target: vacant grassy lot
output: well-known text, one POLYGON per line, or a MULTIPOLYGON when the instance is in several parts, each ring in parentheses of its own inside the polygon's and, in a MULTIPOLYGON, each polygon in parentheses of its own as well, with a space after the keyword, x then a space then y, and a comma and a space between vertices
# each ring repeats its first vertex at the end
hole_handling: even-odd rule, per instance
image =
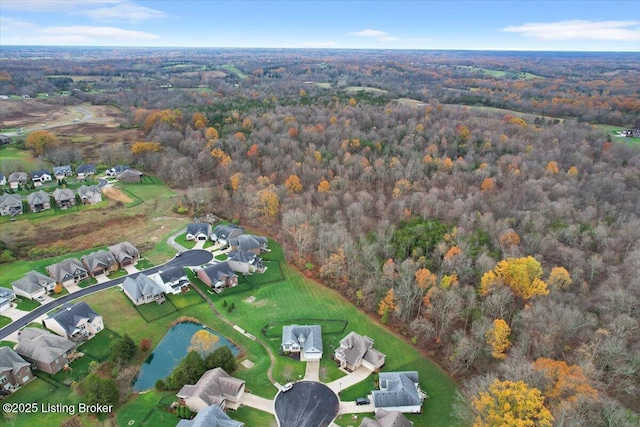
POLYGON ((30 150, 20 150, 13 146, 0 146, 0 170, 8 177, 8 171, 16 171, 20 165, 22 170, 35 170, 43 168, 50 168, 51 164, 35 158, 30 150))
POLYGON ((379 93, 377 94, 387 93, 388 91, 381 89, 373 87, 361 86, 349 86, 344 89, 344 90, 348 92, 361 92, 361 91, 366 92, 379 93))
POLYGON ((248 76, 232 64, 228 64, 220 66, 222 69, 238 76, 238 78, 242 79, 246 79, 248 76))
POLYGON ((170 426, 175 426, 179 420, 177 416, 168 412, 164 408, 170 405, 175 399, 175 393, 169 392, 162 392, 150 391, 143 394, 136 395, 134 399, 128 402, 118 410, 117 419, 117 425, 121 427, 140 426, 145 426, 152 427, 165 425, 170 426))

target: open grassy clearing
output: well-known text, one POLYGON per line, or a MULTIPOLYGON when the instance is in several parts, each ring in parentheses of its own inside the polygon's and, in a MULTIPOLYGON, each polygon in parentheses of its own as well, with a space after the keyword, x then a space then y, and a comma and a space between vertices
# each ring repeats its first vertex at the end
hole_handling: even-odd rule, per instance
POLYGON ((473 111, 478 111, 489 112, 504 115, 510 114, 511 115, 522 118, 529 124, 533 124, 534 120, 541 117, 547 120, 557 120, 563 123, 564 119, 562 118, 552 117, 520 112, 513 110, 504 109, 495 107, 482 106, 476 105, 470 106, 458 104, 440 104, 450 108, 467 108, 473 111))
POLYGON ((175 394, 170 392, 164 392, 150 391, 145 393, 139 394, 132 400, 128 402, 119 409, 117 415, 117 425, 122 427, 139 426, 147 426, 152 427, 165 425, 172 426, 176 425, 180 421, 178 417, 163 409, 175 401, 175 394))
POLYGON ((373 87, 363 86, 348 86, 343 89, 348 92, 369 92, 381 94, 386 93, 389 91, 381 89, 373 87))
POLYGON ((544 79, 544 77, 527 72, 508 71, 491 69, 479 68, 472 66, 458 66, 456 67, 474 71, 497 78, 502 78, 509 77, 507 78, 530 79, 544 79))
POLYGON ((238 78, 242 79, 246 79, 248 76, 232 64, 226 64, 219 67, 224 70, 234 74, 238 76, 238 78))
POLYGON ((5 146, 0 146, 0 171, 5 174, 6 178, 11 173, 10 171, 22 170, 29 171, 45 168, 51 168, 51 164, 35 158, 30 150, 21 150, 13 146, 3 145, 5 146))
POLYGON ((119 76, 102 76, 80 75, 50 75, 46 78, 71 78, 74 82, 93 81, 97 81, 105 79, 112 81, 122 81, 126 78, 119 76))
POLYGON ((636 137, 621 137, 617 136, 618 131, 626 130, 629 128, 625 128, 618 126, 599 124, 595 124, 595 126, 605 131, 610 138, 612 142, 620 142, 630 146, 640 146, 640 138, 636 137))
POLYGON ((329 82, 316 82, 315 85, 316 86, 323 88, 328 89, 332 87, 332 84, 329 82))

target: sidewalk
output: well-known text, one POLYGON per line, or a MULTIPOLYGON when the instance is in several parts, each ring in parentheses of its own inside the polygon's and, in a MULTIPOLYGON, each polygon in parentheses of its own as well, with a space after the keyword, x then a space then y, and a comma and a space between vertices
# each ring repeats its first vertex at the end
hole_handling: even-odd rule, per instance
POLYGON ((364 367, 361 366, 354 371, 350 373, 346 376, 332 382, 325 384, 337 394, 341 391, 366 379, 370 374, 371 376, 372 371, 364 367))

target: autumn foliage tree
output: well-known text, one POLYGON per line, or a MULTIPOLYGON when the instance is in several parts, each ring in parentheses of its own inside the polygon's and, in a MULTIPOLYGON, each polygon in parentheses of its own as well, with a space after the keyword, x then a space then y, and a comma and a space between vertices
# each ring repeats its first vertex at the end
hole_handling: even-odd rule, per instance
POLYGON ((485 334, 488 342, 492 349, 492 356, 496 359, 502 360, 506 358, 506 351, 510 348, 511 344, 509 337, 511 333, 511 329, 504 319, 495 319, 493 323, 493 328, 487 330, 485 334))
POLYGON ((58 146, 58 140, 56 136, 44 130, 40 130, 31 133, 26 139, 25 143, 25 147, 34 151, 35 156, 40 156, 45 154, 58 146))
POLYGON ((378 313, 381 317, 381 323, 387 323, 389 314, 397 309, 397 305, 393 288, 388 290, 388 291, 385 297, 380 302, 378 308, 378 313))
POLYGON ((548 295, 549 291, 545 282, 540 279, 542 275, 543 271, 539 262, 531 256, 517 258, 508 258, 499 262, 494 269, 487 272, 482 276, 480 290, 482 296, 488 295, 495 287, 502 286, 507 286, 518 297, 526 301, 533 297, 538 296, 548 295))
POLYGON ((568 271, 563 267, 554 267, 551 271, 547 280, 547 282, 550 286, 561 289, 566 289, 572 284, 572 280, 570 275, 568 271))
POLYGON ((540 390, 528 386, 524 381, 503 381, 496 379, 489 387, 488 391, 482 391, 472 398, 471 403, 476 413, 476 417, 473 426, 478 427, 514 426, 521 427, 551 427, 554 419, 550 411, 544 404, 544 398, 540 390))
POLYGON ((285 181, 285 187, 288 193, 296 193, 302 190, 302 185, 300 179, 297 175, 293 174, 291 174, 285 181))
POLYGON ((564 361, 560 361, 547 358, 538 358, 533 364, 533 368, 537 371, 542 373, 544 377, 545 385, 542 391, 549 402, 552 408, 567 405, 572 405, 576 403, 581 399, 596 399, 598 394, 596 390, 590 385, 583 371, 579 366, 569 365, 564 361))
POLYGON ((330 183, 326 180, 322 180, 319 184, 317 188, 318 192, 323 193, 325 193, 329 191, 330 189, 330 183))
POLYGON ((207 355, 215 350, 219 342, 219 337, 204 329, 198 331, 192 336, 190 344, 188 351, 194 351, 198 353, 204 359, 207 355))
POLYGON ((131 153, 135 155, 150 153, 159 153, 165 150, 160 143, 154 142, 135 142, 131 148, 131 153))

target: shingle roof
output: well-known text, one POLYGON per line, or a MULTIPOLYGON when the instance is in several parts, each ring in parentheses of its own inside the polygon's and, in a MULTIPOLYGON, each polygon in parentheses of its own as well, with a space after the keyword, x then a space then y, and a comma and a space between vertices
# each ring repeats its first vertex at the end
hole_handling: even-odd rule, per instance
POLYGON ((133 258, 139 256, 139 251, 131 243, 127 242, 122 242, 115 245, 109 246, 109 250, 114 256, 118 262, 122 262, 124 259, 133 258))
POLYGON ((191 397, 198 397, 208 405, 219 405, 225 399, 223 395, 237 395, 244 385, 246 381, 232 377, 221 368, 218 367, 207 371, 202 375, 195 385, 184 385, 176 395, 184 400, 191 397))
POLYGON ((233 261, 247 263, 255 263, 258 257, 255 253, 245 250, 241 250, 237 251, 232 251, 227 253, 228 258, 233 261))
POLYGON ((76 172, 77 174, 82 173, 86 174, 90 172, 91 172, 95 173, 96 169, 94 164, 82 164, 77 167, 76 172))
POLYGON ((413 427, 413 422, 409 421, 401 412, 397 411, 387 411, 383 409, 378 409, 375 414, 376 420, 373 420, 369 418, 364 418, 361 423, 359 427, 413 427))
POLYGON ((69 258, 47 267, 47 270, 51 276, 59 282, 63 282, 67 280, 72 276, 74 276, 76 271, 80 270, 85 273, 87 273, 87 271, 83 265, 79 260, 73 258, 69 258))
POLYGON ((232 225, 218 224, 213 231, 213 233, 218 239, 227 240, 232 234, 243 233, 243 229, 232 225))
POLYGON ((100 190, 97 185, 85 186, 87 185, 81 185, 83 186, 79 187, 77 191, 81 198, 90 197, 91 197, 96 193, 100 193, 100 190))
POLYGON ((227 261, 223 262, 217 263, 203 269, 203 271, 209 278, 213 285, 214 284, 226 277, 230 277, 237 276, 234 271, 229 265, 227 261))
POLYGON ((291 325, 289 326, 284 326, 282 336, 282 345, 290 345, 296 343, 300 345, 300 347, 304 349, 305 353, 321 353, 323 349, 322 340, 321 327, 318 325, 291 325))
POLYGON ((173 282, 180 279, 187 277, 185 272, 182 267, 175 267, 168 270, 159 272, 159 275, 164 282, 173 282))
POLYGON ((205 223, 190 223, 187 227, 187 229, 186 233, 195 236, 199 234, 203 234, 207 236, 208 236, 210 232, 210 228, 209 224, 205 223))
POLYGON ((40 290, 44 287, 53 283, 55 283, 55 280, 47 276, 36 271, 32 270, 25 274, 22 278, 11 283, 13 287, 24 291, 31 294, 40 290))
POLYGON ((379 374, 379 384, 380 390, 373 390, 372 393, 375 407, 377 408, 411 406, 422 405, 422 399, 415 385, 419 381, 417 371, 405 371, 403 372, 384 372, 379 374))
POLYGON ((237 421, 231 419, 223 410, 216 406, 212 405, 199 411, 197 415, 191 420, 181 420, 175 427, 244 427, 244 423, 237 421))
POLYGON ((99 267, 105 269, 117 263, 113 255, 110 251, 103 250, 99 250, 99 251, 84 255, 81 259, 85 266, 91 271, 99 267))
POLYGON ((51 333, 45 330, 36 328, 26 328, 20 332, 18 339, 18 343, 15 348, 15 351, 22 356, 48 364, 52 362, 76 346, 72 341, 51 333))
POLYGON ((51 173, 50 171, 45 169, 41 169, 33 172, 31 172, 32 181, 34 179, 38 179, 44 175, 47 174, 47 175, 51 175, 51 173))
POLYGON ((54 175, 62 174, 69 175, 71 174, 71 169, 70 165, 64 165, 62 166, 54 166, 53 169, 54 175))
POLYGON ((360 361, 369 349, 373 347, 373 340, 367 336, 363 336, 355 332, 351 332, 340 341, 340 346, 336 351, 336 353, 343 357, 347 363, 353 365, 360 361))
POLYGON ((267 243, 267 239, 263 236, 259 236, 243 234, 236 237, 230 240, 231 246, 237 246, 239 250, 251 250, 260 249, 263 245, 267 243))
POLYGON ((30 366, 30 363, 26 361, 17 353, 13 349, 9 347, 4 346, 0 348, 0 372, 11 370, 15 374, 22 368, 26 366, 30 366))
POLYGON ((100 316, 85 302, 80 302, 75 304, 69 303, 62 305, 56 313, 49 315, 49 318, 54 320, 71 336, 77 332, 78 326, 86 321, 92 322, 95 318, 100 316))
POLYGON ((15 172, 11 174, 10 174, 8 178, 8 182, 26 182, 28 178, 27 173, 23 172, 15 172))
POLYGON ((119 181, 120 180, 139 179, 143 174, 143 173, 135 169, 127 169, 117 174, 116 177, 119 181))
POLYGON ((0 195, 0 208, 5 207, 22 206, 22 202, 20 196, 16 194, 10 194, 6 193, 2 195, 0 195))
POLYGON ((69 189, 65 189, 57 188, 52 194, 54 198, 57 202, 63 201, 70 200, 75 198, 75 195, 73 191, 69 189))
POLYGON ((2 305, 13 300, 15 297, 15 292, 11 289, 0 287, 0 305, 2 305))
POLYGON ((29 205, 42 204, 49 203, 50 199, 48 193, 44 192, 43 190, 39 190, 39 191, 31 193, 27 196, 27 200, 29 204, 29 205))
POLYGON ((145 296, 150 295, 155 296, 163 293, 164 289, 154 281, 141 272, 135 279, 128 277, 125 279, 122 285, 123 288, 135 301, 145 296))

